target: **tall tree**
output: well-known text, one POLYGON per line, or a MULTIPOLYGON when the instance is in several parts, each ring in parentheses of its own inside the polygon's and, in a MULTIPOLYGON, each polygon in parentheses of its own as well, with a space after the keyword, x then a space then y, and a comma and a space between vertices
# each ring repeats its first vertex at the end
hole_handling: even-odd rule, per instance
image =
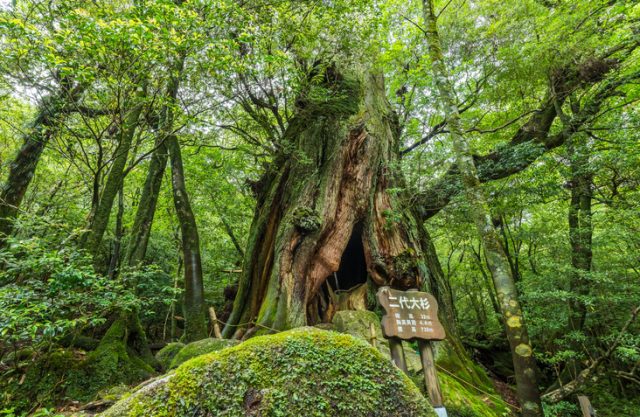
MULTIPOLYGON (((363 262, 362 268, 376 285, 391 285, 398 288, 411 288, 429 284, 417 222, 407 204, 407 199, 389 190, 403 186, 403 178, 397 168, 399 140, 396 118, 387 100, 382 75, 363 70, 339 71, 334 65, 320 65, 312 79, 316 80, 297 102, 297 113, 284 134, 285 146, 257 186, 257 206, 247 245, 243 271, 229 324, 223 329, 226 336, 288 328, 329 320, 332 309, 328 278, 340 275, 340 267, 363 262), (361 250, 364 256, 361 261, 354 253, 345 253, 348 246, 361 250)), ((366 282, 366 274, 362 276, 339 277, 346 280, 338 285, 347 288, 352 284, 366 282)))
POLYGON ((168 158, 168 153, 164 136, 158 135, 156 140, 155 147, 150 160, 146 178, 143 186, 130 236, 129 241, 125 255, 124 263, 129 266, 135 266, 141 263, 144 259, 148 245, 162 182, 168 158))
MULTIPOLYGON (((174 125, 177 94, 185 63, 185 54, 180 54, 175 61, 167 90, 167 102, 163 114, 163 118, 160 133, 169 156, 174 204, 181 231, 184 272, 184 301, 185 329, 184 336, 187 341, 194 341, 207 337, 207 308, 204 297, 204 288, 200 242, 197 224, 186 186, 184 165, 179 141, 174 131, 174 125)), ((160 163, 157 168, 161 168, 160 163)))
POLYGON ((95 257, 99 252, 104 234, 107 228, 114 202, 119 191, 122 187, 126 171, 126 167, 136 130, 139 126, 139 120, 145 105, 146 83, 142 81, 142 84, 126 103, 122 112, 119 116, 117 132, 116 136, 118 144, 114 152, 112 163, 95 212, 90 220, 89 232, 86 242, 86 246, 95 257))
POLYGON ((445 63, 438 31, 436 13, 433 0, 423 0, 423 9, 426 39, 429 47, 433 76, 444 110, 456 158, 456 165, 464 187, 466 200, 470 207, 471 214, 483 244, 487 261, 498 297, 502 313, 505 319, 505 331, 510 345, 516 380, 518 398, 522 407, 522 416, 527 417, 542 417, 543 413, 540 395, 537 383, 537 368, 526 325, 520 304, 517 290, 508 259, 500 242, 500 238, 493 224, 488 203, 481 186, 477 170, 462 123, 453 87, 445 63))
POLYGON ((42 154, 48 142, 58 129, 64 117, 76 108, 77 103, 87 86, 83 84, 76 84, 68 80, 60 84, 57 92, 42 99, 38 107, 37 114, 32 124, 24 135, 23 144, 10 165, 7 179, 0 189, 0 246, 6 237, 11 234, 14 220, 18 213, 26 192, 33 178, 42 154))
POLYGON ((207 334, 207 323, 206 318, 207 308, 204 297, 204 288, 199 235, 195 218, 186 187, 183 162, 179 143, 176 134, 170 134, 166 139, 167 148, 169 152, 174 203, 181 230, 183 259, 184 263, 184 297, 185 329, 184 336, 187 341, 193 341, 205 338, 207 334))
POLYGON ((569 234, 571 249, 571 263, 573 268, 570 280, 570 291, 573 297, 570 303, 569 329, 575 331, 582 331, 585 323, 586 315, 586 305, 583 297, 589 294, 589 274, 591 270, 593 256, 592 251, 592 239, 593 231, 591 219, 592 215, 593 173, 591 166, 589 146, 584 135, 578 133, 567 140, 567 150, 570 168, 570 180, 569 184, 571 196, 568 214, 569 234))

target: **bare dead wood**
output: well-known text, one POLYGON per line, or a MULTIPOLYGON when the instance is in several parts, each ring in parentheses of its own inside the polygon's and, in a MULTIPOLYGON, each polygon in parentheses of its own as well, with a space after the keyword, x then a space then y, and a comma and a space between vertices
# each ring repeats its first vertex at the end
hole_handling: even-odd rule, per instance
POLYGON ((613 343, 609 347, 605 353, 597 358, 585 369, 580 372, 575 379, 557 389, 544 394, 542 397, 546 402, 552 403, 556 403, 573 394, 583 387, 583 386, 592 381, 597 377, 597 370, 604 361, 610 357, 623 340, 624 335, 629 327, 635 320, 640 312, 640 306, 637 306, 632 312, 630 317, 621 329, 613 343))
POLYGON ((218 339, 222 338, 222 336, 219 324, 215 310, 213 306, 210 306, 208 310, 209 312, 210 321, 211 321, 215 338, 219 338, 218 339))

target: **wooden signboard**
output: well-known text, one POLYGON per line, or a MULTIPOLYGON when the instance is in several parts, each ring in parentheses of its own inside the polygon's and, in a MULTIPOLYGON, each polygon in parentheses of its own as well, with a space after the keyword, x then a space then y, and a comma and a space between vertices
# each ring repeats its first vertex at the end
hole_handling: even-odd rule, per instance
POLYGON ((418 339, 427 340, 442 340, 446 337, 444 329, 438 318, 438 309, 436 300, 431 294, 415 291, 401 291, 392 289, 388 287, 381 287, 377 293, 378 300, 387 313, 382 320, 382 327, 384 335, 388 338, 395 337, 406 340, 418 339))
POLYGON ((388 287, 380 287, 377 293, 378 300, 386 312, 382 319, 382 327, 384 336, 388 339, 392 359, 399 368, 406 372, 406 366, 402 344, 402 340, 417 340, 419 347, 427 390, 434 409, 439 417, 447 417, 439 384, 431 341, 445 339, 445 333, 444 329, 438 318, 438 308, 436 299, 430 294, 413 290, 405 291, 395 290, 388 287))

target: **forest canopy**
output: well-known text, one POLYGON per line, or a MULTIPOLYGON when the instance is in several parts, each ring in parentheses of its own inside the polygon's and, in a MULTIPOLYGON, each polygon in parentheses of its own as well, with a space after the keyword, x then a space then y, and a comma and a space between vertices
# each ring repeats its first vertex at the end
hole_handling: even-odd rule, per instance
POLYGON ((631 0, 111 0, 0 0, 0 389, 0 415, 19 416, 95 401, 98 394, 119 386, 131 386, 167 370, 155 354, 165 345, 177 348, 212 337, 243 340, 300 327, 329 325, 341 310, 370 310, 382 315, 374 294, 380 286, 427 291, 437 298, 449 345, 473 381, 484 380, 507 401, 513 416, 581 416, 575 395, 587 395, 600 416, 636 416, 640 407, 640 102, 640 5, 631 0))

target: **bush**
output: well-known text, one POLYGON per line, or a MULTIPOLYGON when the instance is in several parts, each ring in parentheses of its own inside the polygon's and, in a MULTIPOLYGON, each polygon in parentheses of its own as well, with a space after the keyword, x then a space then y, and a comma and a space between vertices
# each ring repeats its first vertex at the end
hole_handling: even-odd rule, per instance
POLYGON ((27 347, 36 351, 49 349, 53 343, 67 337, 79 336, 86 329, 104 324, 108 316, 117 310, 130 310, 140 305, 140 300, 121 281, 108 279, 95 273, 89 256, 82 251, 69 246, 59 249, 50 247, 50 243, 36 237, 23 240, 13 239, 0 254, 0 260, 4 266, 0 274, 0 308, 4 312, 0 317, 0 357, 27 347))

